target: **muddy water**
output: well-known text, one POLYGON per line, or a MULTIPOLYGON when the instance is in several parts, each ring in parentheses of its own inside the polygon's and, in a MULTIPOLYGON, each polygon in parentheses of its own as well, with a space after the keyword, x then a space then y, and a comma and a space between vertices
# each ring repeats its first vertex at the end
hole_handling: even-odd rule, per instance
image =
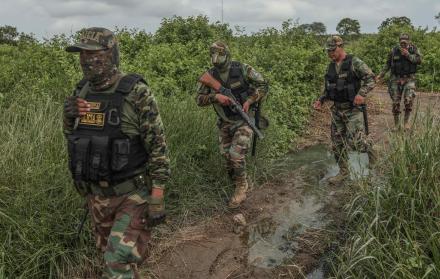
MULTIPOLYGON (((325 204, 325 198, 330 195, 326 179, 337 174, 339 169, 332 155, 324 145, 318 145, 290 155, 283 160, 277 163, 277 167, 283 172, 287 171, 295 173, 296 178, 294 191, 301 191, 300 200, 292 200, 288 202, 269 218, 264 219, 254 224, 250 224, 248 228, 247 246, 249 246, 248 263, 259 268, 272 268, 282 265, 286 260, 294 257, 302 234, 323 229, 328 223, 322 210, 325 204)), ((349 153, 349 159, 352 180, 368 174, 367 164, 368 160, 367 154, 349 153)), ((309 278, 323 278, 323 271, 319 268, 307 276, 309 278)))

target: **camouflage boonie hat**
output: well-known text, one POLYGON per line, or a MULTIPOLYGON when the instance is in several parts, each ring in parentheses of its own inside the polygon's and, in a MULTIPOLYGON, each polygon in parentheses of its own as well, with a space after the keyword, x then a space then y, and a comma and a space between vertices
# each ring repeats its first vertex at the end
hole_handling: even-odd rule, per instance
POLYGON ((406 33, 402 33, 399 37, 399 41, 409 41, 410 39, 409 35, 406 33))
POLYGON ((109 49, 113 47, 117 43, 116 38, 113 32, 107 29, 98 27, 94 27, 85 29, 81 32, 79 42, 65 48, 67 52, 78 52, 82 50, 98 50, 109 49))
POLYGON ((341 46, 343 45, 343 41, 341 37, 339 36, 334 35, 334 36, 329 37, 326 42, 325 49, 328 51, 332 51, 336 49, 338 47, 336 46, 341 46))

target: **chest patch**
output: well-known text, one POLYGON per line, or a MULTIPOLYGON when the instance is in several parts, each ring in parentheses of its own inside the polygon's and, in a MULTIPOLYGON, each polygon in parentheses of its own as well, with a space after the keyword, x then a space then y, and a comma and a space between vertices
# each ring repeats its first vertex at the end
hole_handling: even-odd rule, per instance
POLYGON ((88 102, 89 106, 90 104, 90 109, 93 110, 99 110, 101 107, 101 103, 99 102, 88 102))
POLYGON ((105 120, 105 113, 89 112, 87 112, 86 115, 82 116, 80 119, 80 124, 87 125, 102 127, 104 126, 105 120))

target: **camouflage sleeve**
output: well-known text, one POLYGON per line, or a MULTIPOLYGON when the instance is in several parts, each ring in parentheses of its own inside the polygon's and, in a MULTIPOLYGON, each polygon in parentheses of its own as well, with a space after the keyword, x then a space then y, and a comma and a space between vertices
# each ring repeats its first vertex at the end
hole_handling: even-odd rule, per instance
POLYGON ((409 60, 413 63, 418 65, 421 64, 422 57, 421 56, 420 52, 416 46, 412 46, 414 49, 414 53, 410 53, 408 57, 408 61, 409 60))
POLYGON ((256 102, 260 100, 267 94, 268 90, 268 85, 267 81, 263 78, 263 76, 252 67, 249 65, 243 63, 243 68, 244 76, 248 82, 255 90, 249 97, 248 99, 251 103, 251 104, 256 102))
POLYGON ((152 182, 153 187, 161 188, 165 188, 165 182, 170 178, 170 161, 168 155, 168 149, 166 144, 164 128, 160 115, 158 105, 153 95, 145 84, 139 82, 134 88, 137 98, 135 102, 136 110, 138 114, 140 127, 140 134, 146 150, 149 155, 147 166, 152 182))
POLYGON ((365 97, 369 91, 370 92, 373 89, 375 85, 374 74, 370 68, 363 61, 356 57, 353 57, 353 68, 356 75, 360 80, 361 78, 361 87, 358 93, 360 95, 365 97))
POLYGON ((216 103, 217 101, 215 97, 215 92, 214 92, 208 87, 199 82, 197 84, 197 88, 196 90, 197 94, 196 98, 196 102, 198 106, 207 106, 216 103))
POLYGON ((388 55, 387 60, 382 71, 380 72, 379 76, 382 77, 389 71, 391 67, 392 55, 393 51, 391 51, 388 55))

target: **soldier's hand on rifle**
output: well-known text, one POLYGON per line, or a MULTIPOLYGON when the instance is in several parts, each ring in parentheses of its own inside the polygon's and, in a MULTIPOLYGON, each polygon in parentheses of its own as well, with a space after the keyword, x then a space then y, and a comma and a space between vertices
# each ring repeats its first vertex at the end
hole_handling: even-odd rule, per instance
POLYGON ((219 101, 217 102, 223 106, 228 106, 232 104, 232 100, 228 97, 224 95, 220 94, 216 94, 216 100, 219 101))
POLYGON ((246 113, 248 113, 249 109, 250 109, 251 103, 248 101, 246 101, 243 105, 243 111, 246 113))
POLYGON ((365 97, 362 96, 358 94, 359 95, 356 95, 353 102, 355 106, 357 106, 361 105, 365 103, 365 97))
POLYGON ((320 110, 322 107, 322 102, 320 100, 316 100, 313 105, 314 109, 316 110, 320 110))
POLYGON ((165 221, 166 215, 163 192, 163 189, 159 188, 157 188, 153 186, 151 196, 149 197, 148 204, 148 218, 147 223, 148 227, 153 227, 162 223, 165 221))
POLYGON ((74 96, 70 96, 65 99, 64 106, 64 114, 66 118, 70 118, 72 119, 85 115, 89 110, 90 112, 90 106, 87 101, 81 98, 74 96))

